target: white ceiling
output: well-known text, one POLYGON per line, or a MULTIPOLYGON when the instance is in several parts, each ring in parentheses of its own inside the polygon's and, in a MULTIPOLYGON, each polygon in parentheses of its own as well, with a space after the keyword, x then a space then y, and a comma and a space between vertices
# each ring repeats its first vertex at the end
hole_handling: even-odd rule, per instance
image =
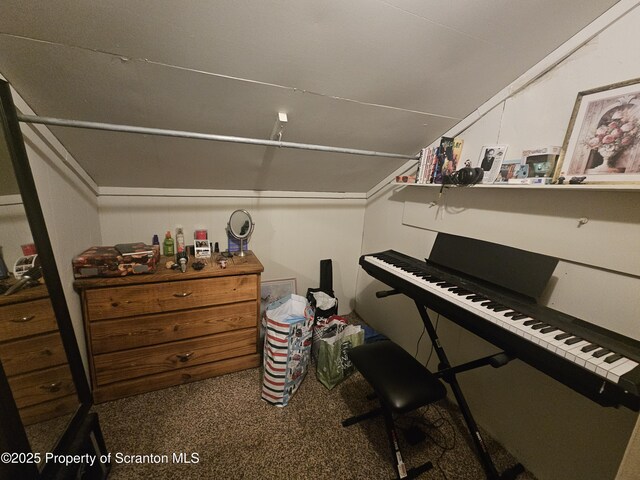
MULTIPOLYGON (((42 116, 268 139, 279 111, 289 114, 282 140, 412 155, 434 140, 612 6, 616 0, 456 0, 279 0, 177 1, 77 0, 3 0, 0 9, 0 71, 38 115, 42 116)), ((365 192, 404 164, 404 160, 56 127, 50 128, 99 187, 130 187, 247 190, 286 190, 327 192, 365 192)))

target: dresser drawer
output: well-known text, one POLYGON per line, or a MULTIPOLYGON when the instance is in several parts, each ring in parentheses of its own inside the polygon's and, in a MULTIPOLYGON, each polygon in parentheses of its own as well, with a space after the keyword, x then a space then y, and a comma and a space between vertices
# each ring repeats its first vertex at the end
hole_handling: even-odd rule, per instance
POLYGON ((50 301, 48 298, 38 300, 4 306, 0 308, 0 339, 7 340, 54 331, 58 329, 55 315, 52 309, 50 301))
POLYGON ((98 354, 169 342, 219 333, 246 328, 257 327, 257 305, 254 300, 241 303, 201 308, 187 311, 166 313, 95 322, 91 324, 91 342, 93 354, 98 354))
POLYGON ((70 395, 75 393, 75 388, 68 365, 66 364, 60 366, 48 369, 16 376, 8 378, 17 406, 21 408, 33 405, 51 400, 70 395))
POLYGON ((100 320, 202 307, 258 299, 258 275, 240 275, 235 276, 168 282, 152 284, 87 290, 85 294, 87 310, 90 321, 100 320))
POLYGON ((77 395, 73 394, 45 402, 22 408, 18 411, 24 425, 26 426, 54 419, 64 415, 68 415, 76 411, 80 405, 77 395))
POLYGON ((257 328, 244 329, 169 343, 98 355, 94 356, 95 375, 98 386, 102 386, 110 383, 185 367, 256 353, 257 328))
POLYGON ((127 396, 201 380, 212 377, 257 367, 261 365, 261 355, 256 353, 238 357, 177 369, 149 376, 139 377, 107 385, 103 387, 98 387, 93 391, 95 403, 100 403, 113 400, 127 396))
POLYGON ((11 376, 67 363, 67 359, 59 332, 57 331, 51 333, 8 342, 0 345, 0 359, 5 370, 6 376, 11 376))

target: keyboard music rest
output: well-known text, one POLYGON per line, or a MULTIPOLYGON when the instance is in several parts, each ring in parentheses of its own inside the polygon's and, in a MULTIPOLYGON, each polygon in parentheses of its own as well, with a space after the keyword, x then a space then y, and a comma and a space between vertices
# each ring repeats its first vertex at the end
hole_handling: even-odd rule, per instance
POLYGON ((605 406, 624 405, 637 412, 640 407, 640 342, 538 304, 532 299, 486 282, 438 267, 391 250, 360 257, 360 264, 369 274, 418 302, 443 315, 468 330, 600 404, 605 406), (561 340, 554 339, 564 331, 571 336, 561 340), (581 349, 593 344, 597 346, 588 352, 581 349), (605 363, 610 356, 615 362, 605 363), (597 352, 600 357, 592 357, 597 352), (613 355, 621 355, 617 360, 613 355))

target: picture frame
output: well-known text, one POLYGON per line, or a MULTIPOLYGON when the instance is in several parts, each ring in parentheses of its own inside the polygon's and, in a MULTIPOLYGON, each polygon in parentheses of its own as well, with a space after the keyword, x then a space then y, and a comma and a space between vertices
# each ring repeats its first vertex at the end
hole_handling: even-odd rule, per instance
POLYGON ((522 162, 521 159, 511 159, 507 160, 503 160, 502 164, 494 182, 495 183, 499 183, 506 184, 511 179, 516 178, 516 173, 522 162))
POLYGON ((574 177, 585 177, 584 183, 640 183, 640 77, 632 80, 612 84, 578 93, 564 141, 562 150, 553 179, 555 183, 560 176, 565 177, 567 181, 574 177))
POLYGON ((263 281, 261 283, 260 306, 260 318, 263 318, 267 306, 271 303, 290 294, 296 294, 297 290, 296 282, 296 278, 285 278, 287 279, 282 279, 263 281))
POLYGON ((493 184, 497 177, 504 159, 505 158, 508 145, 501 144, 499 145, 484 145, 481 150, 480 156, 476 167, 481 167, 484 173, 482 181, 483 184, 493 184))

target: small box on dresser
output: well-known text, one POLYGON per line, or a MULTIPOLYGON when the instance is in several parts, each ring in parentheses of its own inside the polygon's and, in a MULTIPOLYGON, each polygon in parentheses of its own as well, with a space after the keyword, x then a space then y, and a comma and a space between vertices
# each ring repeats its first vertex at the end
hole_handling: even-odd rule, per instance
POLYGON ((259 335, 260 277, 264 267, 251 251, 244 257, 231 257, 225 270, 213 261, 198 272, 190 268, 187 272, 161 269, 153 273, 117 278, 97 278, 76 280, 74 284, 82 299, 85 331, 94 399, 98 403, 258 366, 261 359, 258 344, 259 335))

